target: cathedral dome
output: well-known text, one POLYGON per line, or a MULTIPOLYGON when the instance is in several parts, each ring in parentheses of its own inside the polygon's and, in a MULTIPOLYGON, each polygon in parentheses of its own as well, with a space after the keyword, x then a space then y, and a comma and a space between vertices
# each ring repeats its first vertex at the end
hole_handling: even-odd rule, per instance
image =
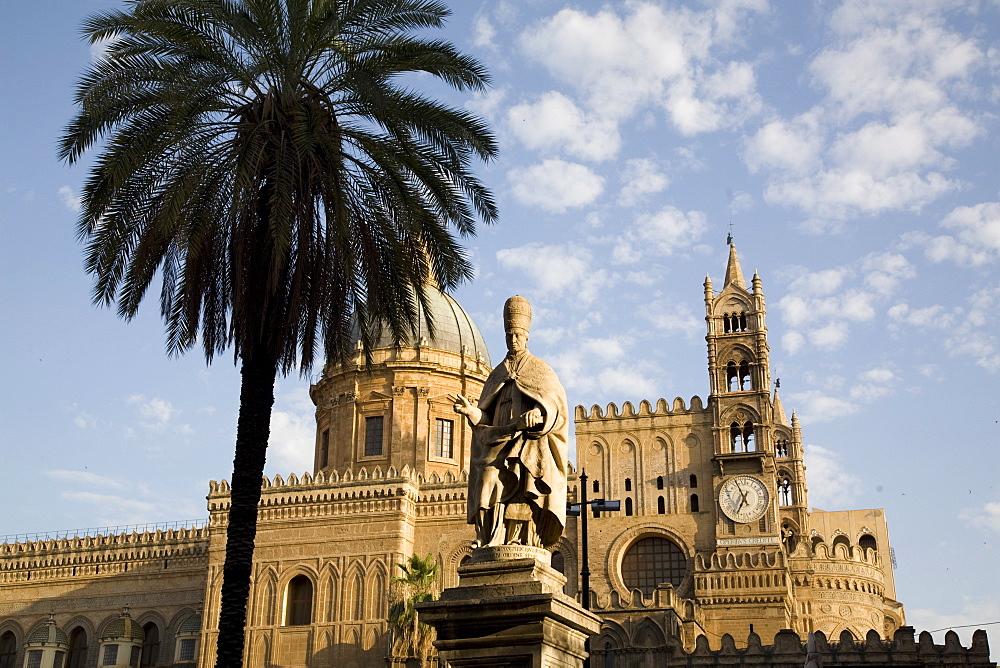
POLYGON ((101 641, 110 640, 117 640, 122 639, 130 641, 136 641, 141 643, 144 639, 144 634, 142 629, 131 617, 126 611, 109 623, 101 637, 101 641))
POLYGON ((202 622, 202 617, 198 614, 192 614, 185 619, 178 628, 177 634, 198 634, 201 632, 202 622))
MULTIPOLYGON (((428 312, 434 324, 434 335, 430 336, 426 315, 420 307, 417 334, 406 343, 412 346, 418 343, 424 346, 461 354, 464 346, 469 356, 476 358, 481 356, 486 364, 490 364, 489 353, 479 329, 459 303, 451 296, 436 288, 429 288, 427 292, 428 312)), ((388 348, 394 345, 391 333, 384 330, 374 348, 388 348)), ((353 344, 357 344, 360 335, 355 331, 353 344)))
POLYGON ((50 619, 48 623, 37 628, 27 639, 26 644, 30 645, 63 646, 68 646, 68 639, 65 633, 50 619))

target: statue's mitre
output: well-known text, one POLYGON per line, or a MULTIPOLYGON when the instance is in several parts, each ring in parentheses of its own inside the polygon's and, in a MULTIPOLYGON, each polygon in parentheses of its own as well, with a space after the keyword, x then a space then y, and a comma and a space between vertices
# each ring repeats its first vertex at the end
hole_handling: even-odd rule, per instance
POLYGON ((506 300, 503 311, 504 330, 509 331, 515 327, 528 331, 530 330, 531 318, 531 310, 530 303, 518 294, 506 300))

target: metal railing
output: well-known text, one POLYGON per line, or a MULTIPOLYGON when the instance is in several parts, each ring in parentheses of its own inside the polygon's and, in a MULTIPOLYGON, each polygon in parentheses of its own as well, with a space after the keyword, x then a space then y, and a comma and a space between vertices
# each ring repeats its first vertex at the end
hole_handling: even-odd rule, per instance
POLYGON ((173 530, 189 528, 201 528, 207 526, 208 518, 199 519, 165 522, 95 527, 37 532, 31 533, 8 534, 0 536, 0 544, 6 543, 11 544, 16 543, 66 539, 103 536, 173 530))

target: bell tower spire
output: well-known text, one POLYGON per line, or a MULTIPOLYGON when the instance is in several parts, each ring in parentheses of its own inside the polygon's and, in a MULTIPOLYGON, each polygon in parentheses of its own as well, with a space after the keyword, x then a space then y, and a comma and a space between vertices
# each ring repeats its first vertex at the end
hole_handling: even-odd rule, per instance
POLYGON ((728 238, 729 242, 729 257, 725 277, 724 285, 728 285, 733 284, 741 288, 746 289, 746 284, 741 267, 735 245, 732 241, 731 233, 728 238))

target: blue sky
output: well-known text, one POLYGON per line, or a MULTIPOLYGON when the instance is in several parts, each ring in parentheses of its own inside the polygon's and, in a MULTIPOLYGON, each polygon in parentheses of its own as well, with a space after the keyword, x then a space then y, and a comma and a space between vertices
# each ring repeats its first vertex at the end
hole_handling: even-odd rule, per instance
MULTIPOLYGON (((501 158, 480 170, 501 204, 501 221, 468 241, 478 277, 455 295, 478 322, 496 359, 503 351, 499 312, 506 296, 523 293, 536 308, 531 350, 554 363, 575 405, 708 394, 702 284, 707 273, 721 286, 731 225, 746 275, 759 270, 767 299, 773 375, 780 378, 784 406, 802 419, 811 505, 827 510, 885 507, 897 560, 896 587, 911 624, 922 629, 1000 621, 997 543, 1000 538, 1000 181, 997 164, 1000 99, 1000 2, 904 2, 720 0, 716 2, 452 1, 454 14, 443 36, 487 63, 495 82, 488 95, 449 97, 488 118, 501 142, 501 158)), ((12 0, 0 6, 3 62, 0 103, 0 215, 5 237, 0 249, 1 444, 5 475, 2 534, 205 517, 206 480, 230 477, 239 375, 225 356, 207 368, 198 352, 167 359, 155 293, 141 316, 126 326, 111 310, 94 308, 74 231, 76 199, 86 166, 67 167, 55 159, 55 141, 72 113, 72 86, 95 52, 77 36, 83 17, 109 6, 110 0, 12 0)), ((280 380, 267 472, 285 474, 310 468, 313 437, 308 381, 295 376, 280 380)))

